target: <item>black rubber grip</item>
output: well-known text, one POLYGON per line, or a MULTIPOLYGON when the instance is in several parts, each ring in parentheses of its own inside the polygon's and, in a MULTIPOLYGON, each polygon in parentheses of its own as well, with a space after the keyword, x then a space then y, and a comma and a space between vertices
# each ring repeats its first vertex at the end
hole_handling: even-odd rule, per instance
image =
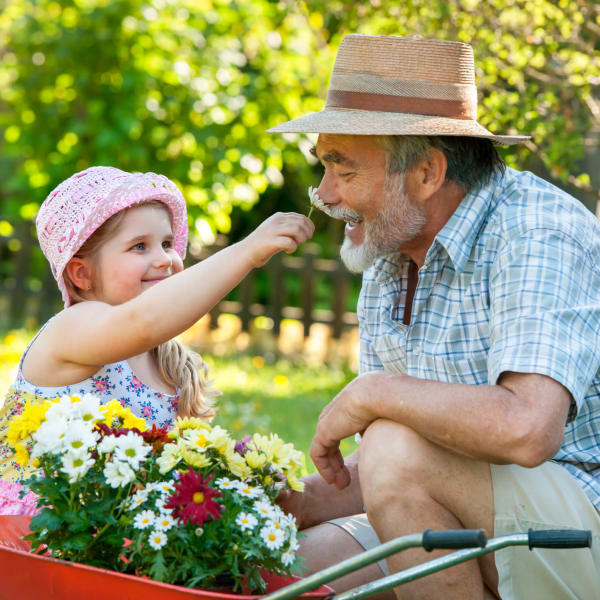
POLYGON ((455 530, 433 531, 428 529, 423 532, 422 542, 423 548, 427 551, 431 551, 435 549, 454 549, 480 547, 484 548, 487 542, 487 537, 484 530, 455 530))
POLYGON ((591 530, 535 530, 529 529, 528 533, 529 549, 536 548, 591 548, 592 542, 591 530))

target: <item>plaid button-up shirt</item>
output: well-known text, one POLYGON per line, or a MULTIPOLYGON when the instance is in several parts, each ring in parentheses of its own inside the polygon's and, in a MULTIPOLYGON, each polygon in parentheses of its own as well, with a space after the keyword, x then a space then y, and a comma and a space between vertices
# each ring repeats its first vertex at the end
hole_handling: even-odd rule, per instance
POLYGON ((384 369, 426 379, 467 384, 496 384, 502 371, 545 374, 569 389, 573 399, 562 445, 554 459, 573 475, 596 507, 600 509, 600 222, 577 200, 533 174, 507 169, 504 176, 494 178, 489 185, 467 194, 434 241, 420 270, 409 325, 403 323, 410 260, 403 254, 393 254, 380 259, 364 273, 358 308, 360 339, 360 373, 384 369))

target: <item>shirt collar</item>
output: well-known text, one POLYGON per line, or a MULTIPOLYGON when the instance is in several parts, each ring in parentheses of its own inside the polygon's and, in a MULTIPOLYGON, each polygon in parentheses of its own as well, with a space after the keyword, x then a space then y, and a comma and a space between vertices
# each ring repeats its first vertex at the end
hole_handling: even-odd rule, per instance
POLYGON ((444 226, 438 233, 430 250, 431 251, 437 242, 445 249, 457 273, 463 272, 473 247, 478 237, 479 232, 488 220, 490 211, 495 201, 495 194, 502 186, 503 175, 495 175, 488 184, 474 191, 468 192, 444 226))

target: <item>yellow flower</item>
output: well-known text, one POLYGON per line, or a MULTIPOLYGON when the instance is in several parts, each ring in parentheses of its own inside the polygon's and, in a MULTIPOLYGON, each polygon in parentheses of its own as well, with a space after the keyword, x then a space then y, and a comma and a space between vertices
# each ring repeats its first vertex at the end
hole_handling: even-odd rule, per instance
POLYGON ((14 449, 19 441, 26 439, 39 428, 44 421, 47 410, 48 410, 53 402, 48 400, 41 403, 30 400, 26 404, 24 409, 20 415, 15 417, 11 421, 7 434, 7 441, 14 449))
POLYGON ((244 458, 240 455, 234 452, 226 456, 227 464, 230 471, 235 475, 242 479, 244 479, 252 475, 252 470, 248 466, 244 458))
POLYGON ((182 456, 185 462, 189 465, 196 468, 203 468, 211 465, 211 460, 206 454, 188 449, 182 451, 182 456))
POLYGON ((144 419, 137 417, 127 408, 123 407, 119 401, 114 399, 100 407, 100 411, 104 416, 104 422, 107 426, 112 427, 116 418, 119 422, 120 426, 127 428, 136 428, 141 431, 147 430, 148 428, 144 419))
POLYGON ((174 427, 177 430, 181 433, 188 429, 197 430, 204 430, 211 431, 211 426, 207 423, 201 419, 196 417, 183 417, 185 418, 178 417, 175 422, 174 427))
POLYGON ((215 448, 221 455, 227 455, 228 451, 236 446, 227 431, 219 426, 215 426, 207 435, 206 437, 208 445, 215 448))
POLYGON ((287 475, 287 480, 288 484, 293 491, 303 492, 305 486, 304 482, 300 481, 295 475, 291 473, 287 475))
POLYGON ((267 457, 263 453, 253 450, 249 450, 244 456, 245 461, 247 462, 248 466, 254 469, 260 469, 265 466, 267 461, 267 457))
POLYGON ((15 451, 15 460, 19 465, 24 467, 28 465, 29 461, 29 453, 26 448, 26 447, 21 444, 16 443, 14 447, 15 451))

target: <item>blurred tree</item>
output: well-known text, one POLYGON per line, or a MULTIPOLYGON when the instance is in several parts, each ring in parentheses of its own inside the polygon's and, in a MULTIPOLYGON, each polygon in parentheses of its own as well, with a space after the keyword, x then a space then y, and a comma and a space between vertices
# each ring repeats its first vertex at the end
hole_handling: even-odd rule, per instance
POLYGON ((589 173, 579 172, 584 154, 597 148, 600 129, 600 4, 586 0, 407 0, 399 2, 376 0, 356 3, 352 0, 306 0, 305 4, 314 24, 321 17, 320 33, 323 45, 337 47, 342 37, 351 32, 408 36, 414 35, 465 42, 474 46, 477 82, 480 96, 479 121, 492 131, 505 134, 522 133, 532 135, 532 141, 503 150, 503 156, 512 166, 537 165, 539 160, 553 178, 591 195, 596 202, 600 201, 600 178, 593 185, 589 173))
MULTIPOLYGON (((274 210, 307 210, 306 186, 319 178, 306 136, 265 134, 267 127, 322 108, 337 46, 345 33, 412 35, 464 41, 474 45, 480 99, 479 120, 492 131, 532 133, 531 143, 502 150, 510 165, 545 169, 556 179, 573 185, 598 199, 600 169, 582 173, 581 158, 597 146, 600 127, 600 5, 584 0, 374 0, 357 2, 349 0, 0 0, 0 240, 0 280, 38 292, 45 269, 42 253, 22 242, 42 200, 55 185, 76 171, 95 163, 162 173, 178 182, 188 202, 192 237, 208 243, 217 231, 238 237, 274 210), (25 283, 17 270, 32 265, 25 283)), ((341 234, 340 223, 317 216, 321 244, 329 255, 336 253, 341 234)))

